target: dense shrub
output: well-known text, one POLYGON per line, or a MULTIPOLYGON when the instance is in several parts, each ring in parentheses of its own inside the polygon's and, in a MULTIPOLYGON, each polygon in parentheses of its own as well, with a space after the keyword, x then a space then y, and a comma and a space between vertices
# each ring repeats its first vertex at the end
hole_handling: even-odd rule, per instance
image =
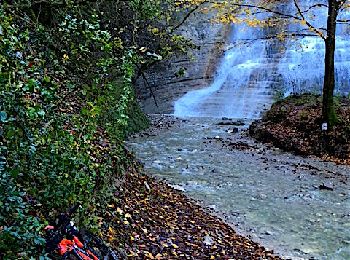
POLYGON ((81 220, 90 228, 97 228, 96 207, 103 208, 117 187, 110 185, 128 166, 127 154, 121 143, 126 133, 147 126, 147 120, 138 107, 134 97, 133 84, 137 68, 144 67, 165 55, 169 55, 176 49, 183 49, 188 43, 182 37, 166 34, 172 20, 178 21, 171 12, 161 12, 169 7, 165 1, 92 1, 75 4, 71 1, 29 1, 6 1, 0 7, 0 250, 0 257, 14 259, 36 257, 40 254, 43 243, 42 229, 48 220, 71 205, 82 204, 85 217, 81 220))

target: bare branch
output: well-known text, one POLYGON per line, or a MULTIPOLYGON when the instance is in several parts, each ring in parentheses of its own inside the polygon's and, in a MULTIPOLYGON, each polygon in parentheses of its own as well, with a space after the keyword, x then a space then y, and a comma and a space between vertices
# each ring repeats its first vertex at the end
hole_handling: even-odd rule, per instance
POLYGON ((282 17, 285 18, 292 18, 297 20, 301 20, 300 17, 289 14, 283 13, 279 11, 269 8, 262 6, 253 5, 249 4, 242 4, 232 3, 233 6, 243 7, 250 8, 254 8, 260 10, 261 10, 267 13, 271 13, 282 17))
POLYGON ((306 25, 313 31, 314 31, 324 40, 326 40, 326 38, 322 32, 317 28, 316 28, 312 25, 306 20, 304 15, 298 3, 297 4, 297 0, 294 0, 294 4, 297 9, 297 10, 303 21, 305 21, 306 25))
MULTIPOLYGON (((146 76, 145 76, 144 72, 141 67, 140 68, 137 64, 136 66, 138 69, 138 74, 141 75, 148 88, 153 99, 156 106, 157 107, 159 107, 157 102, 156 99, 155 95, 151 86, 148 81, 146 76)), ((137 76, 136 80, 138 78, 137 76)))
POLYGON ((328 5, 324 4, 319 4, 321 3, 317 4, 311 6, 307 9, 304 11, 302 11, 303 14, 306 13, 315 8, 325 7, 328 8, 328 5))
POLYGON ((172 28, 169 33, 171 34, 175 31, 186 22, 186 21, 191 15, 192 14, 197 10, 199 9, 199 7, 203 5, 206 1, 204 0, 188 12, 184 18, 183 18, 181 22, 172 28))
POLYGON ((345 24, 350 22, 350 19, 340 19, 335 21, 340 24, 345 24))
MULTIPOLYGON (((261 37, 252 39, 242 39, 235 41, 232 45, 231 43, 227 49, 228 50, 235 48, 240 45, 251 44, 257 41, 262 40, 275 40, 279 38, 279 34, 273 34, 275 35, 270 35, 265 37, 261 37)), ((320 37, 317 35, 312 33, 308 33, 296 32, 291 31, 289 32, 285 32, 286 38, 291 37, 320 37)))

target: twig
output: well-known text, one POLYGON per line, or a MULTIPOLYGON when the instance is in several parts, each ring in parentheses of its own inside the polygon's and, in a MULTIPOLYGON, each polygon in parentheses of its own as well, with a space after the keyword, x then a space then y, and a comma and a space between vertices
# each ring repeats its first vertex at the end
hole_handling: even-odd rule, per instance
POLYGON ((155 104, 157 108, 159 107, 157 102, 156 99, 155 95, 152 88, 147 79, 142 69, 142 68, 137 65, 135 66, 137 67, 139 71, 139 75, 141 75, 144 80, 144 81, 146 84, 150 92, 155 104))
POLYGON ((297 10, 303 21, 305 21, 306 25, 313 31, 317 33, 323 40, 326 40, 326 38, 322 32, 318 29, 312 25, 306 20, 304 15, 300 8, 299 3, 298 5, 297 0, 294 0, 294 4, 297 9, 297 10))
POLYGON ((186 15, 181 22, 172 28, 169 33, 171 34, 184 24, 186 21, 191 15, 192 14, 197 10, 199 9, 199 7, 203 5, 206 1, 204 1, 200 3, 187 13, 186 15))

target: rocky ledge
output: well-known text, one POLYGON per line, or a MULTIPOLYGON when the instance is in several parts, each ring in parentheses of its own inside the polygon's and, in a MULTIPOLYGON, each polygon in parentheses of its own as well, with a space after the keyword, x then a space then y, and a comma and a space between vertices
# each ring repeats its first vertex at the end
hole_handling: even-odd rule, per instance
POLYGON ((193 44, 198 47, 189 51, 188 55, 176 55, 169 60, 161 61, 145 72, 145 77, 148 81, 141 77, 137 80, 137 95, 143 109, 146 113, 158 113, 160 114, 173 112, 173 102, 185 94, 187 91, 207 87, 211 82, 216 68, 225 48, 230 30, 230 25, 225 25, 212 23, 208 17, 208 15, 198 12, 191 15, 187 21, 175 32, 180 34, 191 40, 193 44), (151 86, 156 102, 153 98, 150 88, 151 86))

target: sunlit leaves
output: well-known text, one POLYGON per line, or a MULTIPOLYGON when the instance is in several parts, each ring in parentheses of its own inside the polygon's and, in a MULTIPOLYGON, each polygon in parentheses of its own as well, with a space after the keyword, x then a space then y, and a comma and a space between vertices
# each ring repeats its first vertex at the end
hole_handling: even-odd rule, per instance
MULTIPOLYGON (((175 0, 175 5, 182 8, 187 8, 191 7, 195 5, 199 5, 206 2, 205 0, 175 0)), ((218 3, 214 3, 217 4, 218 6, 218 3)))
MULTIPOLYGON (((291 12, 286 12, 282 11, 281 6, 286 5, 288 1, 254 1, 250 2, 239 0, 234 0, 232 1, 209 1, 204 8, 208 12, 216 14, 214 21, 224 23, 235 23, 237 24, 244 23, 248 26, 255 27, 271 27, 286 23, 285 21, 298 23, 309 29, 314 34, 324 38, 322 31, 308 22, 315 18, 314 8, 325 8, 325 4, 314 5, 309 8, 301 10, 297 0, 295 3, 296 9, 291 12), (270 21, 273 16, 274 22, 270 21)), ((188 4, 192 2, 190 0, 185 2, 188 4)))

